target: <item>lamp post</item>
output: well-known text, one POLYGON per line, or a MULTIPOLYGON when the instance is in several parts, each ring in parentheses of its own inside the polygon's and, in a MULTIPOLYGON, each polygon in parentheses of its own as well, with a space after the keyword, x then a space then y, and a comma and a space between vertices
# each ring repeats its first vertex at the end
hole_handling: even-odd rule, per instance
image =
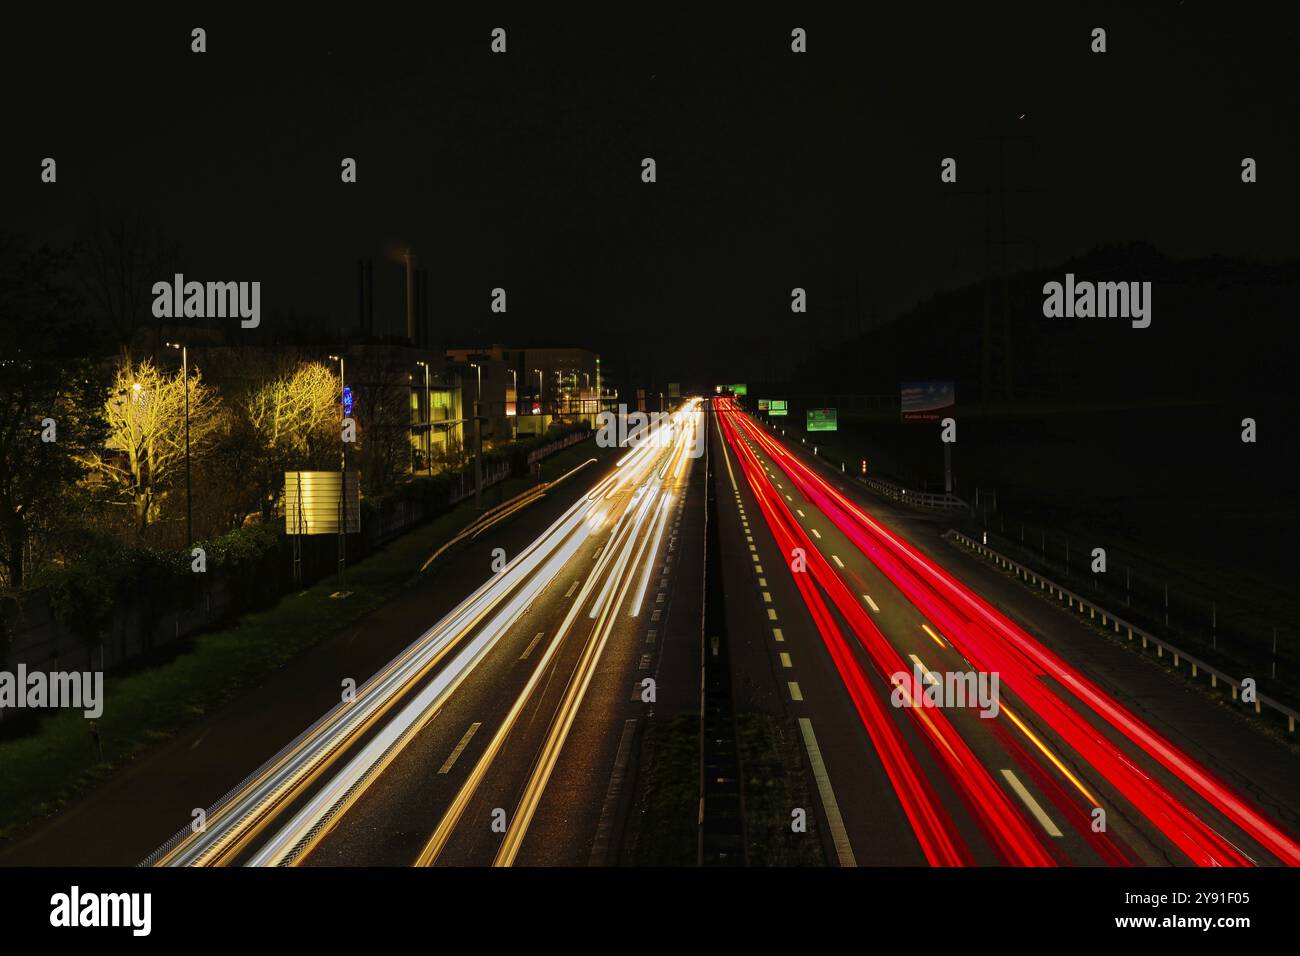
MULTIPOLYGON (((338 567, 340 583, 342 587, 345 563, 346 531, 346 443, 341 429, 341 462, 338 547, 338 567)), ((340 408, 342 417, 346 421, 346 412, 344 408, 345 378, 344 356, 331 354, 328 358, 338 361, 340 378, 340 408)))
POLYGON ((429 376, 429 365, 424 361, 416 361, 417 365, 422 367, 424 371, 425 393, 425 441, 426 463, 429 476, 432 477, 431 449, 431 430, 432 426, 431 409, 431 398, 429 376))
POLYGON ((481 509, 482 503, 482 445, 481 422, 481 366, 477 363, 469 363, 471 367, 475 368, 477 373, 476 390, 476 396, 474 406, 475 472, 475 509, 481 509))
POLYGON ((515 393, 515 401, 516 411, 512 423, 512 439, 517 441, 517 431, 519 412, 519 396, 517 378, 517 369, 511 369, 512 379, 512 387, 515 393))
POLYGON ((186 490, 187 518, 187 547, 191 547, 193 543, 192 526, 192 495, 191 472, 190 437, 190 419, 188 385, 188 364, 187 347, 181 343, 166 342, 167 347, 178 349, 182 352, 185 429, 186 490))

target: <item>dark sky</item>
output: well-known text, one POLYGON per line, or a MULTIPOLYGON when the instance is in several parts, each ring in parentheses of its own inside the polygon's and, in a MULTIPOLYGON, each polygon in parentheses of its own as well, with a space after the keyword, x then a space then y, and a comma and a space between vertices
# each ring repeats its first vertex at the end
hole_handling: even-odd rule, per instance
POLYGON ((770 373, 818 345, 997 268, 1049 264, 1104 242, 1146 240, 1175 257, 1220 253, 1273 261, 1300 254, 1295 62, 1300 20, 1282 4, 1260 7, 1152 2, 1141 7, 1047 4, 887 15, 831 16, 794 3, 783 14, 736 7, 725 16, 655 3, 559 12, 560 5, 488 6, 454 15, 447 4, 283 7, 201 6, 24 14, 0 35, 0 70, 4 71, 3 227, 43 238, 76 239, 93 209, 143 215, 182 244, 192 278, 263 281, 263 313, 307 315, 329 327, 355 321, 354 259, 375 257, 379 328, 401 328, 401 273, 389 250, 411 242, 430 275, 432 324, 442 343, 542 341, 591 346, 645 376, 692 381, 770 373), (1245 188, 1238 177, 1243 155, 1258 159, 1260 183, 1245 188), (789 314, 790 287, 808 288, 809 315, 789 314), (958 185, 939 184, 941 157, 958 158, 958 185), (359 184, 339 183, 341 157, 359 160, 359 184), (489 290, 508 289, 509 314, 489 313, 489 290), (58 185, 39 184, 39 161, 58 159, 58 185), (208 53, 189 53, 191 27, 208 29, 208 53), (489 31, 507 28, 508 54, 489 53, 489 31), (1092 27, 1108 29, 1108 53, 1088 52, 1092 27), (807 28, 809 53, 790 53, 790 29, 807 28), (640 183, 640 159, 656 158, 659 182, 640 183))

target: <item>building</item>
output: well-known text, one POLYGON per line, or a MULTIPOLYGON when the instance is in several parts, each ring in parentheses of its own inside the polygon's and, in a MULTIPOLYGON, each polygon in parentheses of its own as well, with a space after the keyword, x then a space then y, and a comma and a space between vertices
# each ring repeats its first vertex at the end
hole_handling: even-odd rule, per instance
POLYGON ((493 345, 485 347, 453 348, 446 351, 448 363, 472 369, 483 376, 481 411, 484 421, 484 435, 496 438, 513 434, 540 434, 554 423, 586 420, 595 428, 598 411, 617 400, 617 394, 602 377, 600 357, 593 352, 579 348, 534 348, 493 345))

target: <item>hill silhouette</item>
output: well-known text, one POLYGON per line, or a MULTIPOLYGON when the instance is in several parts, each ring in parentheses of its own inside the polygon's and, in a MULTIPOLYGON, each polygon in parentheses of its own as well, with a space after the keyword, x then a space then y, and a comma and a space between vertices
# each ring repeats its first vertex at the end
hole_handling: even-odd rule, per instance
POLYGON ((1052 268, 1027 271, 939 294, 891 322, 818 354, 798 370, 798 382, 822 392, 831 381, 839 393, 896 394, 899 382, 913 380, 956 380, 959 403, 1038 401, 1091 403, 1174 399, 1209 400, 1281 397, 1294 392, 1294 363, 1300 339, 1296 324, 1296 305, 1300 300, 1300 262, 1263 264, 1219 257, 1172 261, 1146 243, 1102 247, 1052 268), (1047 318, 1043 316, 1044 283, 1063 280, 1071 272, 1077 281, 1152 282, 1151 326, 1137 330, 1124 318, 1047 318))

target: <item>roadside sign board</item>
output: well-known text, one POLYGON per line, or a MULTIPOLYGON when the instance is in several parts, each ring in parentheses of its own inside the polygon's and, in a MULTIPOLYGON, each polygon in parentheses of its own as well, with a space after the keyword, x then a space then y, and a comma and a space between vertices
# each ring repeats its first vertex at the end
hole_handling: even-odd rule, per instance
POLYGON ((769 414, 773 416, 788 416, 788 400, 770 399, 768 408, 769 414))
POLYGON ((341 516, 345 522, 344 533, 360 532, 359 473, 352 470, 345 473, 318 471, 285 472, 284 498, 285 534, 339 534, 341 516), (342 496, 343 508, 339 507, 342 496))
POLYGON ((950 381, 931 381, 927 382, 903 382, 900 387, 900 399, 901 419, 902 423, 913 423, 936 422, 955 415, 955 383, 950 381))
POLYGON ((837 431, 837 410, 833 408, 807 409, 807 423, 806 430, 810 432, 837 431))

